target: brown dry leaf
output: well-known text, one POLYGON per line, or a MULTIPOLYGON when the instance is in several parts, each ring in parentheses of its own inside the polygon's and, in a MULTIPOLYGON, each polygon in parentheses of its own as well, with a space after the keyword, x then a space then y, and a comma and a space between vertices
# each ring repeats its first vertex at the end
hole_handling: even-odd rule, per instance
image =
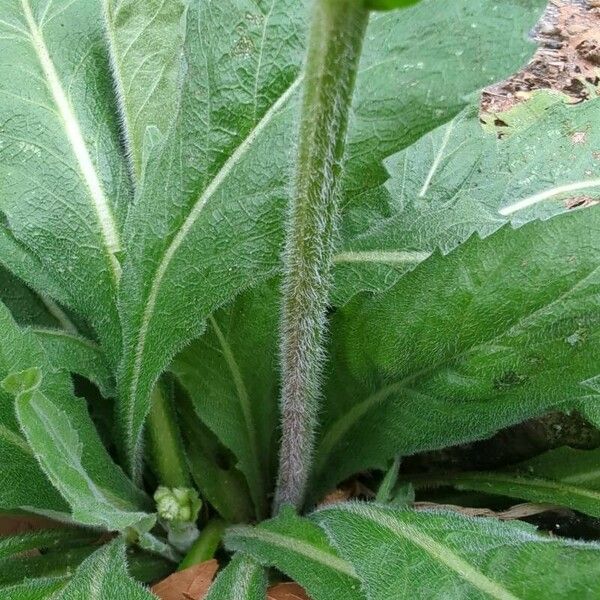
POLYGON ((176 572, 152 587, 152 592, 162 600, 201 600, 205 597, 218 569, 218 560, 212 559, 184 570, 176 572))
POLYGON ((454 511, 470 517, 490 517, 502 520, 514 520, 550 511, 563 511, 563 507, 547 504, 525 503, 516 505, 504 511, 497 512, 487 508, 466 507, 449 504, 439 504, 431 502, 415 502, 413 506, 417 510, 441 509, 454 511))
POLYGON ((19 515, 18 516, 0 517, 0 536, 5 536, 45 529, 61 527, 60 523, 42 517, 19 515))
POLYGON ((267 600, 310 600, 303 589, 298 585, 294 583, 283 583, 272 587, 268 591, 267 600))

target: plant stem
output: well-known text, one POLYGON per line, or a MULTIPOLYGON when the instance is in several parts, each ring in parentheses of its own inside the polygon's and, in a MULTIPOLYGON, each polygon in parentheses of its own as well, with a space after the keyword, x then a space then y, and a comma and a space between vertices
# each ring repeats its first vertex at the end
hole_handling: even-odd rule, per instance
POLYGON ((161 485, 171 488, 183 488, 192 486, 185 456, 183 444, 176 418, 176 414, 172 402, 172 395, 166 382, 162 380, 157 383, 153 391, 151 400, 152 404, 148 419, 147 430, 149 449, 154 470, 161 485))
POLYGON ((199 564, 208 560, 212 559, 220 543, 226 527, 225 522, 220 519, 213 519, 201 530, 200 535, 188 552, 180 564, 177 570, 183 570, 196 564, 199 564))
POLYGON ((286 503, 300 509, 303 502, 311 465, 320 390, 320 380, 325 354, 323 348, 330 283, 330 275, 338 208, 337 189, 344 151, 348 115, 361 48, 368 19, 368 11, 361 0, 315 0, 309 37, 295 179, 295 186, 286 241, 281 352, 282 356, 282 436, 278 482, 274 506, 275 513, 286 503))

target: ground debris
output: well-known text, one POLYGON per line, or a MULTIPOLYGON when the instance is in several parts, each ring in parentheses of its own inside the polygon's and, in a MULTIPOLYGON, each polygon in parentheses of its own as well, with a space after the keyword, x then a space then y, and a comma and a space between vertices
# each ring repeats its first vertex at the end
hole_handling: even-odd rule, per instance
POLYGON ((581 102, 598 93, 600 79, 600 0, 551 0, 544 16, 533 32, 533 36, 540 46, 531 61, 521 70, 504 81, 488 87, 482 94, 481 106, 484 113, 501 113, 529 98, 534 90, 549 89, 564 93, 574 103, 581 102))

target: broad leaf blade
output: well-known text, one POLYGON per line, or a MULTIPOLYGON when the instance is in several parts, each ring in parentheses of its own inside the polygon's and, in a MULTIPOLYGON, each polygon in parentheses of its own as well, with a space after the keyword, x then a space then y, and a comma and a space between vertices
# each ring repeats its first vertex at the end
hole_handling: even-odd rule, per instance
POLYGON ((73 519, 82 524, 111 530, 122 531, 131 528, 147 531, 154 525, 155 520, 153 516, 138 510, 136 504, 128 504, 112 494, 111 490, 102 489, 90 476, 83 463, 83 443, 70 415, 60 408, 59 404, 51 400, 40 391, 41 375, 39 369, 33 368, 18 374, 12 374, 2 382, 6 390, 16 395, 16 412, 21 427, 43 470, 71 507, 73 519))
POLYGON ((464 110, 451 121, 384 162, 391 178, 385 183, 389 198, 389 213, 369 223, 363 216, 358 223, 356 233, 346 236, 336 257, 336 301, 342 303, 359 290, 383 291, 439 248, 446 254, 476 232, 483 237, 494 232, 509 220, 518 224, 568 211, 574 199, 591 200, 600 197, 600 179, 594 176, 596 165, 594 150, 600 142, 600 136, 594 126, 600 101, 594 100, 574 107, 566 104, 560 97, 540 93, 513 111, 511 126, 505 128, 499 140, 497 130, 488 131, 480 125, 479 102, 464 110), (504 215, 499 211, 513 211, 504 215))
POLYGON ((370 600, 389 600, 406 597, 417 600, 441 597, 449 600, 458 599, 536 600, 548 597, 567 600, 572 598, 593 599, 600 593, 599 562, 600 545, 550 538, 536 534, 532 526, 514 523, 509 524, 490 519, 474 519, 443 512, 415 512, 407 510, 395 510, 376 505, 353 503, 324 509, 314 514, 314 518, 325 530, 342 555, 355 567, 370 600))
POLYGON ((135 181, 140 179, 144 161, 144 138, 147 128, 152 127, 165 134, 177 108, 186 4, 186 0, 154 0, 142 2, 135 0, 103 0, 106 32, 110 50, 112 72, 117 92, 123 136, 135 181))
POLYGON ((262 523, 256 527, 234 527, 227 532, 225 542, 230 549, 246 553, 265 566, 275 567, 300 584, 314 600, 361 600, 363 596, 353 567, 339 557, 337 553, 331 546, 323 532, 311 522, 294 514, 292 510, 285 509, 277 518, 262 523))
POLYGON ((360 295, 334 317, 332 328, 334 367, 327 389, 321 440, 317 455, 317 496, 353 472, 374 467, 383 469, 391 457, 487 437, 499 429, 570 401, 571 405, 590 393, 580 384, 596 374, 599 359, 597 322, 600 275, 598 262, 600 211, 591 208, 543 222, 532 223, 515 230, 508 226, 485 240, 474 237, 447 256, 435 254, 382 295, 360 295))
POLYGON ((120 225, 130 194, 124 161, 121 155, 103 34, 100 3, 85 0, 45 2, 38 0, 9 0, 4 3, 0 32, 0 52, 5 59, 0 67, 0 120, 3 124, 0 134, 0 209, 6 215, 11 233, 38 257, 53 279, 66 290, 73 307, 90 318, 108 348, 118 353, 120 336, 115 297, 120 268, 117 253, 121 250, 120 225))
POLYGON ((235 455, 239 462, 239 468, 246 476, 258 514, 264 517, 268 512, 267 497, 271 490, 277 426, 277 328, 273 317, 278 313, 279 280, 275 279, 243 294, 229 306, 210 316, 205 334, 179 354, 171 368, 191 398, 195 410, 201 419, 235 455))
POLYGON ((227 567, 218 575, 215 581, 209 590, 206 600, 262 600, 265 598, 267 583, 264 569, 250 558, 237 553, 227 567))
POLYGON ((595 517, 600 517, 600 472, 598 468, 600 461, 600 450, 579 450, 566 447, 550 451, 533 459, 523 462, 511 469, 492 472, 466 472, 448 476, 439 476, 433 475, 416 479, 412 482, 417 488, 444 485, 450 485, 460 490, 470 490, 524 499, 530 501, 565 506, 595 517))
POLYGON ((131 578, 127 572, 127 565, 124 542, 118 539, 98 550, 81 564, 67 585, 52 600, 79 600, 83 598, 115 598, 130 600, 155 600, 155 596, 137 582, 131 578))

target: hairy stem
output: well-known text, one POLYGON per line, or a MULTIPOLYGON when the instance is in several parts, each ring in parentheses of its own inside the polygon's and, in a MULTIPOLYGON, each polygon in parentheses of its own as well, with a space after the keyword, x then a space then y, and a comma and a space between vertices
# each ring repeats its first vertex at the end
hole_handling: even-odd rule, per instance
POLYGON ((360 53, 368 18, 368 11, 361 0, 314 0, 306 67, 293 200, 286 241, 281 352, 282 358, 282 436, 278 481, 274 507, 276 513, 284 503, 300 508, 303 502, 311 465, 320 390, 320 380, 324 357, 323 343, 326 326, 326 313, 330 284, 330 274, 338 209, 337 186, 342 164, 348 115, 360 53))
POLYGON ((151 463, 160 484, 169 488, 188 487, 192 484, 185 456, 182 438, 177 424, 176 415, 172 401, 172 395, 167 382, 160 380, 155 387, 152 394, 152 403, 147 425, 147 432, 149 451, 151 458, 151 463))

